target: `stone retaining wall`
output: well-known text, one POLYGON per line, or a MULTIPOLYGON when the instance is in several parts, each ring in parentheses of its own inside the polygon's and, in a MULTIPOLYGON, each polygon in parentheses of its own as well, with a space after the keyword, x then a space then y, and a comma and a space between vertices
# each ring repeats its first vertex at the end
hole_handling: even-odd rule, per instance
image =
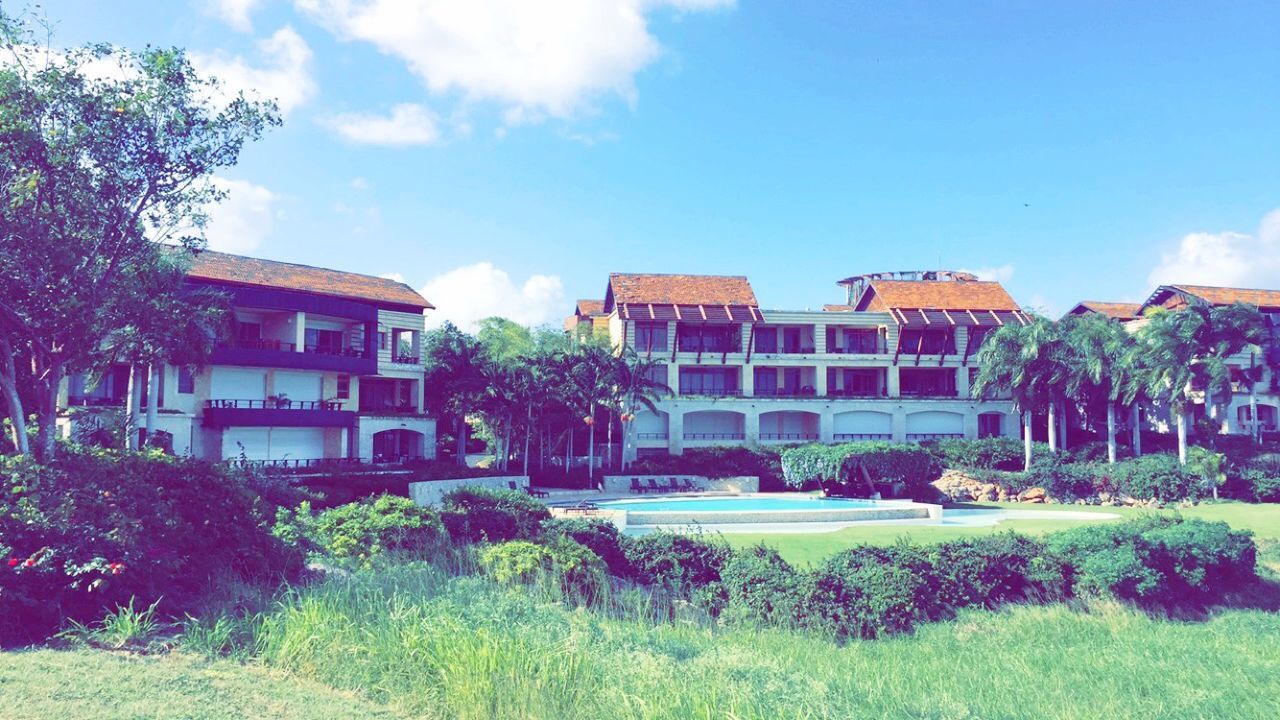
POLYGON ((518 488, 528 488, 530 480, 528 476, 494 476, 484 477, 422 481, 409 483, 409 495, 415 504, 422 506, 434 506, 440 503, 444 495, 453 490, 463 487, 477 487, 491 489, 509 489, 509 482, 515 482, 518 488))

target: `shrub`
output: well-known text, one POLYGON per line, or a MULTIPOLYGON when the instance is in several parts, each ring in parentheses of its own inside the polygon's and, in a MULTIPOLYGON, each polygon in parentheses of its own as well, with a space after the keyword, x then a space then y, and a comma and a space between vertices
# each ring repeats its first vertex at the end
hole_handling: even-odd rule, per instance
POLYGON ((904 495, 918 499, 931 499, 937 494, 930 484, 939 478, 944 468, 937 456, 928 449, 915 444, 884 442, 857 442, 831 446, 811 445, 790 448, 782 453, 782 464, 787 483, 797 488, 812 482, 860 485, 864 482, 863 471, 875 482, 894 484, 901 483, 905 490, 904 495))
POLYGON ((751 476, 759 477, 762 489, 776 488, 782 484, 782 469, 779 449, 726 446, 688 449, 681 455, 663 455, 637 460, 628 467, 628 473, 665 475, 676 474, 699 475, 714 479, 730 477, 751 476))
POLYGON ((67 450, 54 462, 42 465, 28 458, 0 458, 0 566, 0 643, 38 639, 64 620, 91 621, 133 598, 144 608, 163 596, 162 613, 179 614, 198 603, 211 583, 229 578, 252 582, 274 581, 302 570, 302 553, 270 533, 276 507, 258 490, 259 478, 201 461, 168 457, 153 451, 143 453, 67 450))
POLYGON ((734 553, 721 570, 722 583, 726 594, 728 619, 738 622, 785 625, 792 623, 797 616, 796 602, 801 578, 791 566, 774 550, 761 544, 734 553))
POLYGON ((1200 497, 1204 486, 1180 464, 1176 456, 1164 454, 1142 455, 1107 467, 1103 470, 1117 492, 1141 499, 1154 499, 1162 501, 1175 501, 1200 497))
POLYGON ((381 495, 375 498, 350 503, 325 510, 313 517, 309 504, 304 504, 291 513, 281 509, 275 532, 278 537, 305 542, 314 550, 335 559, 368 565, 387 552, 421 549, 439 543, 444 537, 443 525, 433 511, 418 506, 407 498, 391 495, 381 495))
POLYGON ((999 437, 977 439, 945 439, 921 444, 927 449, 931 449, 946 467, 1010 471, 1020 471, 1024 469, 1024 449, 1023 442, 1017 438, 999 437))
POLYGON ((517 539, 534 539, 539 535, 542 523, 550 518, 550 513, 543 503, 519 491, 463 487, 450 492, 443 497, 441 518, 447 531, 455 540, 473 542, 485 541, 500 542, 517 539))
POLYGON ((1164 605, 1201 604, 1219 600, 1228 592, 1241 588, 1255 577, 1256 550, 1249 533, 1230 530, 1226 523, 1158 516, 1130 521, 1091 525, 1051 534, 1047 546, 1067 563, 1067 579, 1077 594, 1105 594, 1144 605, 1164 605))
POLYGON ((952 608, 983 606, 991 608, 1001 604, 1032 598, 1054 597, 1061 592, 1063 569, 1060 562, 1048 554, 1044 543, 1011 532, 985 537, 970 538, 940 543, 929 548, 929 555, 937 581, 938 604, 952 608))
POLYGON ((1048 453, 1035 457, 1030 470, 1023 475, 1028 487, 1043 487, 1051 497, 1061 499, 1071 499, 1091 496, 1098 488, 1098 482, 1100 475, 1100 467, 1091 463, 1070 463, 1060 454, 1048 453))
POLYGON ((909 631, 919 622, 935 618, 941 613, 932 589, 935 582, 932 565, 923 551, 909 546, 890 548, 863 546, 837 553, 815 571, 803 578, 797 604, 798 624, 827 633, 839 640, 850 638, 869 638, 909 631))
POLYGON ((638 582, 662 588, 681 596, 690 596, 695 588, 719 583, 722 569, 731 555, 730 549, 724 544, 685 535, 661 532, 628 539, 623 545, 630 570, 630 578, 638 582))
POLYGON ((1272 474, 1262 470, 1250 468, 1240 472, 1240 478, 1248 493, 1248 499, 1258 502, 1264 502, 1273 503, 1280 502, 1280 473, 1272 474))
POLYGON ((479 557, 480 567, 500 582, 509 583, 531 584, 550 579, 556 583, 566 600, 587 603, 600 594, 606 586, 605 566, 601 559, 589 549, 566 538, 559 538, 548 544, 536 544, 528 541, 518 540, 488 546, 481 550, 479 557))
POLYGON ((551 540, 562 537, 572 540, 586 547, 596 554, 605 564, 611 574, 620 577, 626 577, 629 573, 629 566, 623 546, 623 537, 616 526, 610 521, 592 518, 561 518, 543 522, 542 529, 544 538, 551 540))

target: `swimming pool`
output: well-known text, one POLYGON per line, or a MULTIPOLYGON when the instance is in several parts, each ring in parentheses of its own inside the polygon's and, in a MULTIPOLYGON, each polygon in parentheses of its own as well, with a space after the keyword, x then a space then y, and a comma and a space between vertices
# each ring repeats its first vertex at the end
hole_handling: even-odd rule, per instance
POLYGON ((665 511, 688 512, 723 511, 740 512, 746 510, 768 511, 844 509, 877 507, 877 501, 813 496, 780 496, 751 495, 739 497, 708 497, 629 499, 598 502, 602 508, 647 512, 665 511))
POLYGON ((730 496, 709 496, 642 498, 624 498, 598 502, 599 509, 614 513, 616 521, 623 527, 687 526, 702 525, 732 525, 756 523, 820 523, 939 518, 941 506, 917 503, 907 500, 868 500, 833 498, 811 495, 765 493, 730 496))

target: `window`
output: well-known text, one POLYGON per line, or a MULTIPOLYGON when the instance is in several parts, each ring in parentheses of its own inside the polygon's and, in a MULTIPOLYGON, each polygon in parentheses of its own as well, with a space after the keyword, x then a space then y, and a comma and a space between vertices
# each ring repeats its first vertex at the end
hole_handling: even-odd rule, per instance
POLYGON ((955 352, 954 340, 950 332, 946 330, 902 330, 900 345, 901 352, 908 354, 943 354, 955 352))
POLYGON ((337 384, 336 395, 337 399, 345 400, 350 398, 350 381, 351 379, 349 375, 341 374, 337 376, 337 384))
POLYGON ((737 375, 736 370, 716 368, 683 368, 680 374, 680 394, 721 396, 736 395, 738 390, 737 375))
POLYGON ((307 352, 329 355, 342 355, 343 343, 343 333, 338 330, 312 329, 305 329, 305 348, 307 352))
POLYGON ((377 332, 377 341, 379 350, 385 351, 389 349, 388 338, 388 334, 384 332, 377 332))
POLYGON ((668 370, 666 365, 653 365, 645 369, 645 375, 650 382, 665 386, 668 382, 668 370))
POLYGON ((635 330, 635 349, 641 352, 654 351, 662 352, 668 350, 667 323, 637 323, 635 330))
POLYGON ((177 390, 179 394, 194 394, 194 377, 190 368, 180 367, 178 371, 177 390))
POLYGON ((758 328, 756 332, 755 341, 755 352, 762 353, 768 354, 777 352, 778 347, 777 328, 758 328))

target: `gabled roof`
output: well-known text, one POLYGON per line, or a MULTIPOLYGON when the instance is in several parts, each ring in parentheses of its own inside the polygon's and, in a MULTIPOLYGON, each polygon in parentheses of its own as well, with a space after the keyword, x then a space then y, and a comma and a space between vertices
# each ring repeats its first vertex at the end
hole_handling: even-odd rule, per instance
POLYGON ((195 254, 187 275, 189 279, 245 286, 282 289, 426 309, 435 308, 428 301, 406 284, 385 278, 291 263, 267 260, 205 250, 195 254))
POLYGON ((919 281, 873 280, 868 291, 862 296, 856 309, 861 310, 922 309, 1020 311, 1019 306, 998 282, 980 281, 919 281))
POLYGON ((582 317, 588 317, 604 315, 604 300, 580 299, 576 302, 575 309, 575 314, 582 317))
POLYGON ((610 277, 608 290, 604 306, 607 311, 612 305, 631 304, 728 305, 759 306, 748 279, 744 276, 692 275, 680 274, 640 274, 612 273, 610 277))
POLYGON ((1139 316, 1142 303, 1133 303, 1094 301, 1087 300, 1080 302, 1069 311, 1066 315, 1083 315, 1091 313, 1097 313, 1111 319, 1123 322, 1132 320, 1139 316))
POLYGON ((1167 306, 1172 299, 1176 302, 1179 297, 1183 302, 1198 301, 1212 305, 1228 305, 1238 302, 1256 306, 1262 309, 1280 309, 1280 290, 1250 289, 1178 284, 1159 286, 1141 307, 1144 312, 1147 308, 1167 306))
POLYGON ((853 306, 846 304, 824 304, 823 309, 824 312, 849 312, 853 311, 853 306))

